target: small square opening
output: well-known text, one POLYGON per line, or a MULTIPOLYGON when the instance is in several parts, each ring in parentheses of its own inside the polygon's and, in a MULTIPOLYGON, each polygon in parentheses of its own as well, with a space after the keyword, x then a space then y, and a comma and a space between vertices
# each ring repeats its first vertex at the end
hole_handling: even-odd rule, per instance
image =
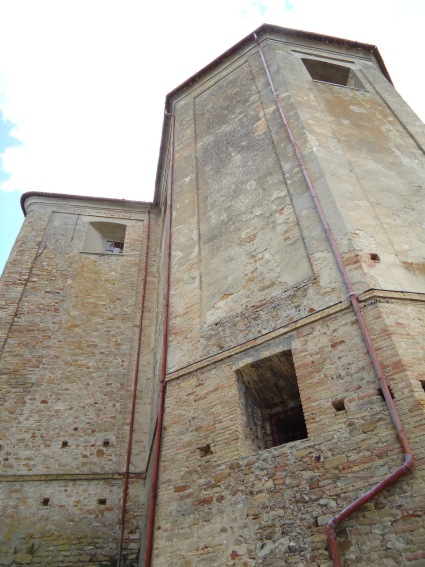
POLYGON ((63 440, 61 444, 61 448, 65 448, 69 447, 69 444, 68 440, 63 440))
POLYGON ((99 498, 98 501, 98 505, 106 505, 107 501, 107 499, 105 498, 99 498))
POLYGON ((332 404, 334 408, 337 412, 340 412, 345 411, 345 406, 344 399, 340 399, 332 402, 332 404))
POLYGON ((46 497, 44 498, 42 498, 41 503, 42 506, 49 506, 50 500, 50 498, 46 497))
POLYGON ((211 450, 211 446, 210 444, 206 444, 206 445, 199 447, 198 448, 199 453, 201 458, 203 458, 209 456, 213 454, 213 451, 211 450))
MULTIPOLYGON (((385 402, 385 397, 383 391, 381 387, 379 387, 378 390, 378 394, 385 402)), ((392 390, 389 386, 388 388, 392 399, 394 399, 394 395, 392 390)))

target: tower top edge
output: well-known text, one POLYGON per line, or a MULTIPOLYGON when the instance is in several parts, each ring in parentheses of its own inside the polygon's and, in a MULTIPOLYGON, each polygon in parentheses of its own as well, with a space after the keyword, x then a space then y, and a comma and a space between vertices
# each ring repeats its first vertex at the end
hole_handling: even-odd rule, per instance
POLYGON ((269 34, 278 35, 283 37, 296 38, 303 40, 308 40, 337 45, 338 46, 364 50, 371 53, 375 58, 382 72, 389 82, 393 85, 392 80, 377 46, 372 44, 327 35, 323 34, 279 26, 265 23, 246 36, 219 56, 171 91, 166 98, 166 109, 169 110, 169 106, 175 95, 195 82, 204 75, 213 69, 219 64, 245 47, 250 43, 255 41, 254 36, 256 35, 260 40, 269 34))
POLYGON ((25 217, 27 213, 28 205, 33 202, 38 201, 57 203, 64 203, 74 204, 82 200, 88 207, 91 203, 97 206, 108 208, 131 209, 138 209, 142 210, 147 207, 154 204, 150 202, 102 197, 79 195, 66 194, 46 192, 31 191, 22 194, 20 201, 21 208, 25 217))

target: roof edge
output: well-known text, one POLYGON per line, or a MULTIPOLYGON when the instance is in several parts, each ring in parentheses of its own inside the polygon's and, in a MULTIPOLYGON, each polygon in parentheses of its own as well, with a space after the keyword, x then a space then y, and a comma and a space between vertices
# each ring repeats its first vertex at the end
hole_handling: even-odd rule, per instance
POLYGON ((117 205, 121 204, 140 205, 153 205, 153 202, 140 201, 121 199, 102 197, 89 196, 65 194, 57 193, 33 191, 23 193, 20 199, 20 205, 25 217, 27 213, 25 205, 26 200, 32 197, 51 198, 56 198, 66 200, 72 200, 70 199, 81 200, 99 202, 116 203, 117 205))
POLYGON ((156 179, 154 197, 154 204, 159 204, 160 180, 160 176, 164 160, 164 153, 166 142, 167 133, 169 129, 169 122, 167 114, 171 113, 171 101, 176 94, 189 86, 211 70, 220 63, 235 53, 249 42, 254 40, 254 34, 260 36, 270 32, 281 33, 292 36, 361 49, 372 53, 376 60, 385 78, 393 85, 393 83, 383 60, 376 45, 316 33, 264 23, 255 30, 227 50, 200 70, 167 94, 165 102, 165 113, 156 175, 156 179))
POLYGON ((166 95, 166 109, 169 110, 168 105, 173 96, 197 80, 221 62, 236 52, 253 38, 254 34, 258 36, 263 35, 268 32, 276 32, 312 40, 348 46, 349 47, 362 49, 371 52, 375 57, 383 74, 392 85, 393 83, 387 69, 376 45, 340 38, 333 36, 300 30, 293 28, 287 28, 275 25, 265 23, 259 27, 223 53, 174 89, 166 95))

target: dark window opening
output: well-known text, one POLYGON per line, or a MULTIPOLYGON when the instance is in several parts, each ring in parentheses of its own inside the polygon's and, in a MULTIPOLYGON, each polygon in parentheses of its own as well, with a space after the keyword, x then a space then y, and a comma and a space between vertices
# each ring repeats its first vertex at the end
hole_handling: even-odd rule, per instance
POLYGON ((285 351, 247 365, 237 371, 239 392, 242 410, 243 432, 248 450, 257 450, 267 448, 302 439, 307 438, 307 430, 302 408, 298 385, 291 351, 285 351))
POLYGON ((105 249, 105 253, 110 254, 120 254, 123 252, 124 244, 123 242, 114 241, 110 240, 106 240, 105 249))
POLYGON ((297 440, 303 439, 307 437, 307 432, 301 405, 271 416, 270 417, 270 425, 271 429, 272 445, 275 446, 297 440))
POLYGON ((312 79, 317 81, 360 89, 364 89, 364 86, 356 74, 351 68, 336 64, 314 59, 308 59, 302 58, 302 62, 303 62, 312 79))
POLYGON ((49 506, 50 500, 50 498, 46 497, 44 498, 43 498, 41 502, 42 506, 49 506))
POLYGON ((63 448, 65 448, 69 447, 69 442, 67 440, 63 440, 61 444, 62 449, 63 448))
POLYGON ((104 439, 106 440, 103 440, 103 447, 109 447, 110 445, 110 441, 108 439, 104 439))
POLYGON ((106 505, 107 501, 107 499, 105 498, 99 498, 98 500, 98 504, 101 505, 106 505))

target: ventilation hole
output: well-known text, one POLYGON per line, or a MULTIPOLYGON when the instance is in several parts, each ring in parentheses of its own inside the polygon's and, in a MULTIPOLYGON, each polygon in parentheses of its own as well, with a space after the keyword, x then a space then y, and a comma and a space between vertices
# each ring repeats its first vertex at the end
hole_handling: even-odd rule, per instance
POLYGON ((43 498, 41 502, 42 506, 49 506, 50 500, 50 498, 46 497, 44 498, 43 498))
POLYGON ((103 447, 109 447, 110 445, 110 440, 106 439, 104 440, 103 441, 103 447))
POLYGON ((106 505, 107 501, 107 499, 105 498, 101 498, 99 499, 98 500, 98 505, 106 505))
POLYGON ((375 262, 380 262, 380 258, 378 254, 374 253, 370 253, 370 259, 375 262))
POLYGON ((63 448, 65 448, 69 447, 69 442, 67 440, 63 440, 61 444, 62 449, 63 448))
POLYGON ((213 454, 213 452, 211 449, 211 448, 210 444, 206 444, 205 446, 198 447, 198 451, 200 452, 200 457, 203 458, 205 457, 213 454))
MULTIPOLYGON (((378 388, 378 394, 384 401, 385 399, 384 395, 382 389, 382 388, 378 388)), ((389 389, 391 396, 391 398, 394 399, 394 395, 392 390, 389 386, 388 388, 389 389)))
POLYGON ((334 408, 337 412, 345 411, 345 406, 344 399, 340 399, 332 402, 332 404, 334 408))

